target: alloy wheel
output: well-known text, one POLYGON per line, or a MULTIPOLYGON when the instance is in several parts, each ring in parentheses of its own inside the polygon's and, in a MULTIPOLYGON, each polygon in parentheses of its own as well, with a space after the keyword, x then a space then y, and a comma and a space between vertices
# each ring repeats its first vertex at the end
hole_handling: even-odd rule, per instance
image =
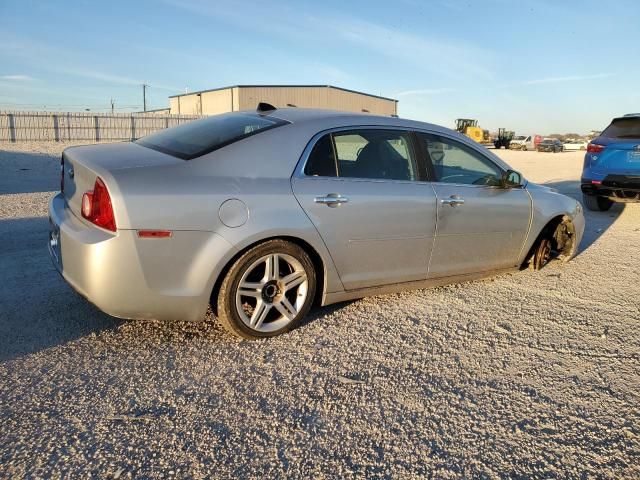
POLYGON ((238 316, 246 326, 255 331, 264 332, 270 332, 282 329, 294 320, 306 302, 309 288, 307 274, 300 261, 290 255, 282 253, 271 253, 260 258, 254 262, 243 272, 235 294, 235 304, 238 316))

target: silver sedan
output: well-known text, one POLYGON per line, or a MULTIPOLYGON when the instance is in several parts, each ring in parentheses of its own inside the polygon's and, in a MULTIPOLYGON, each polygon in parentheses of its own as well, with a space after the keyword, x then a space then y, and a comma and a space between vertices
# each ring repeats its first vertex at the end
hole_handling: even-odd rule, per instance
POLYGON ((210 304, 224 327, 234 334, 248 339, 278 335, 296 326, 312 307, 367 296, 469 280, 525 267, 540 268, 552 258, 567 260, 575 256, 585 227, 581 204, 551 189, 528 182, 494 154, 454 131, 430 124, 396 118, 316 110, 276 109, 263 105, 255 112, 239 112, 214 116, 153 134, 134 142, 67 148, 62 157, 61 193, 51 199, 49 249, 55 266, 74 289, 108 314, 129 319, 201 320, 210 304))

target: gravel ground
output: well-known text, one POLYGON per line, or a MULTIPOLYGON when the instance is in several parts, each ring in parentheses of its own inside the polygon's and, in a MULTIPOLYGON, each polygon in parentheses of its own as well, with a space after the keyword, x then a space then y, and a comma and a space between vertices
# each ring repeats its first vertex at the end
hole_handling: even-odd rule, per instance
MULTIPOLYGON (((232 478, 409 478, 640 477, 640 205, 616 205, 609 213, 587 213, 587 230, 578 258, 567 264, 554 263, 539 272, 525 271, 484 281, 371 298, 314 310, 306 324, 287 335, 266 341, 239 341, 224 333, 211 318, 198 324, 119 321, 100 312, 74 293, 54 271, 45 248, 47 231, 46 202, 58 185, 58 160, 63 144, 0 144, 0 166, 0 330, 0 477, 7 478, 232 478)), ((582 153, 499 152, 530 180, 552 184, 569 195, 578 195, 582 153)))

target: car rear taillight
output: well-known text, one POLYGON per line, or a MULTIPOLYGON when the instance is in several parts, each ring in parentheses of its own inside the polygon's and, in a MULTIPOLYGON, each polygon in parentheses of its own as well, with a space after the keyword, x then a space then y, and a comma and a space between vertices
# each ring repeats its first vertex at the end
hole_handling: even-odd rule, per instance
POLYGON ((116 231, 116 225, 111 200, 107 189, 101 178, 97 176, 94 186, 94 190, 86 192, 83 196, 81 210, 82 216, 94 224, 98 226, 114 232, 116 231))
POLYGON ((593 143, 589 143, 587 146, 587 152, 592 153, 598 153, 602 152, 605 148, 605 146, 593 143))
POLYGON ((60 171, 61 175, 60 180, 60 187, 61 193, 64 193, 64 156, 62 156, 61 159, 61 164, 60 171))

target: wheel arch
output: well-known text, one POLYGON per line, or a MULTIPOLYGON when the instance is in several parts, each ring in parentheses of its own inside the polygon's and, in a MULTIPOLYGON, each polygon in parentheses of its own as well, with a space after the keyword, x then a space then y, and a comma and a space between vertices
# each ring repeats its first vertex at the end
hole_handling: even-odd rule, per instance
POLYGON ((275 235, 262 238, 254 241, 238 250, 226 263, 219 273, 213 285, 210 295, 210 302, 212 310, 217 314, 217 297, 222 283, 225 277, 232 266, 241 256, 251 249, 268 241, 275 240, 283 240, 297 245, 305 251, 310 257, 314 267, 316 275, 316 290, 312 305, 320 305, 327 287, 326 281, 328 276, 327 269, 327 263, 316 249, 308 242, 302 238, 288 235, 275 235))
POLYGON ((565 260, 572 258, 577 250, 576 239, 576 229, 570 216, 565 213, 554 215, 541 229, 522 260, 520 267, 521 269, 527 267, 536 249, 542 240, 546 238, 552 240, 554 248, 560 251, 558 258, 565 260))

